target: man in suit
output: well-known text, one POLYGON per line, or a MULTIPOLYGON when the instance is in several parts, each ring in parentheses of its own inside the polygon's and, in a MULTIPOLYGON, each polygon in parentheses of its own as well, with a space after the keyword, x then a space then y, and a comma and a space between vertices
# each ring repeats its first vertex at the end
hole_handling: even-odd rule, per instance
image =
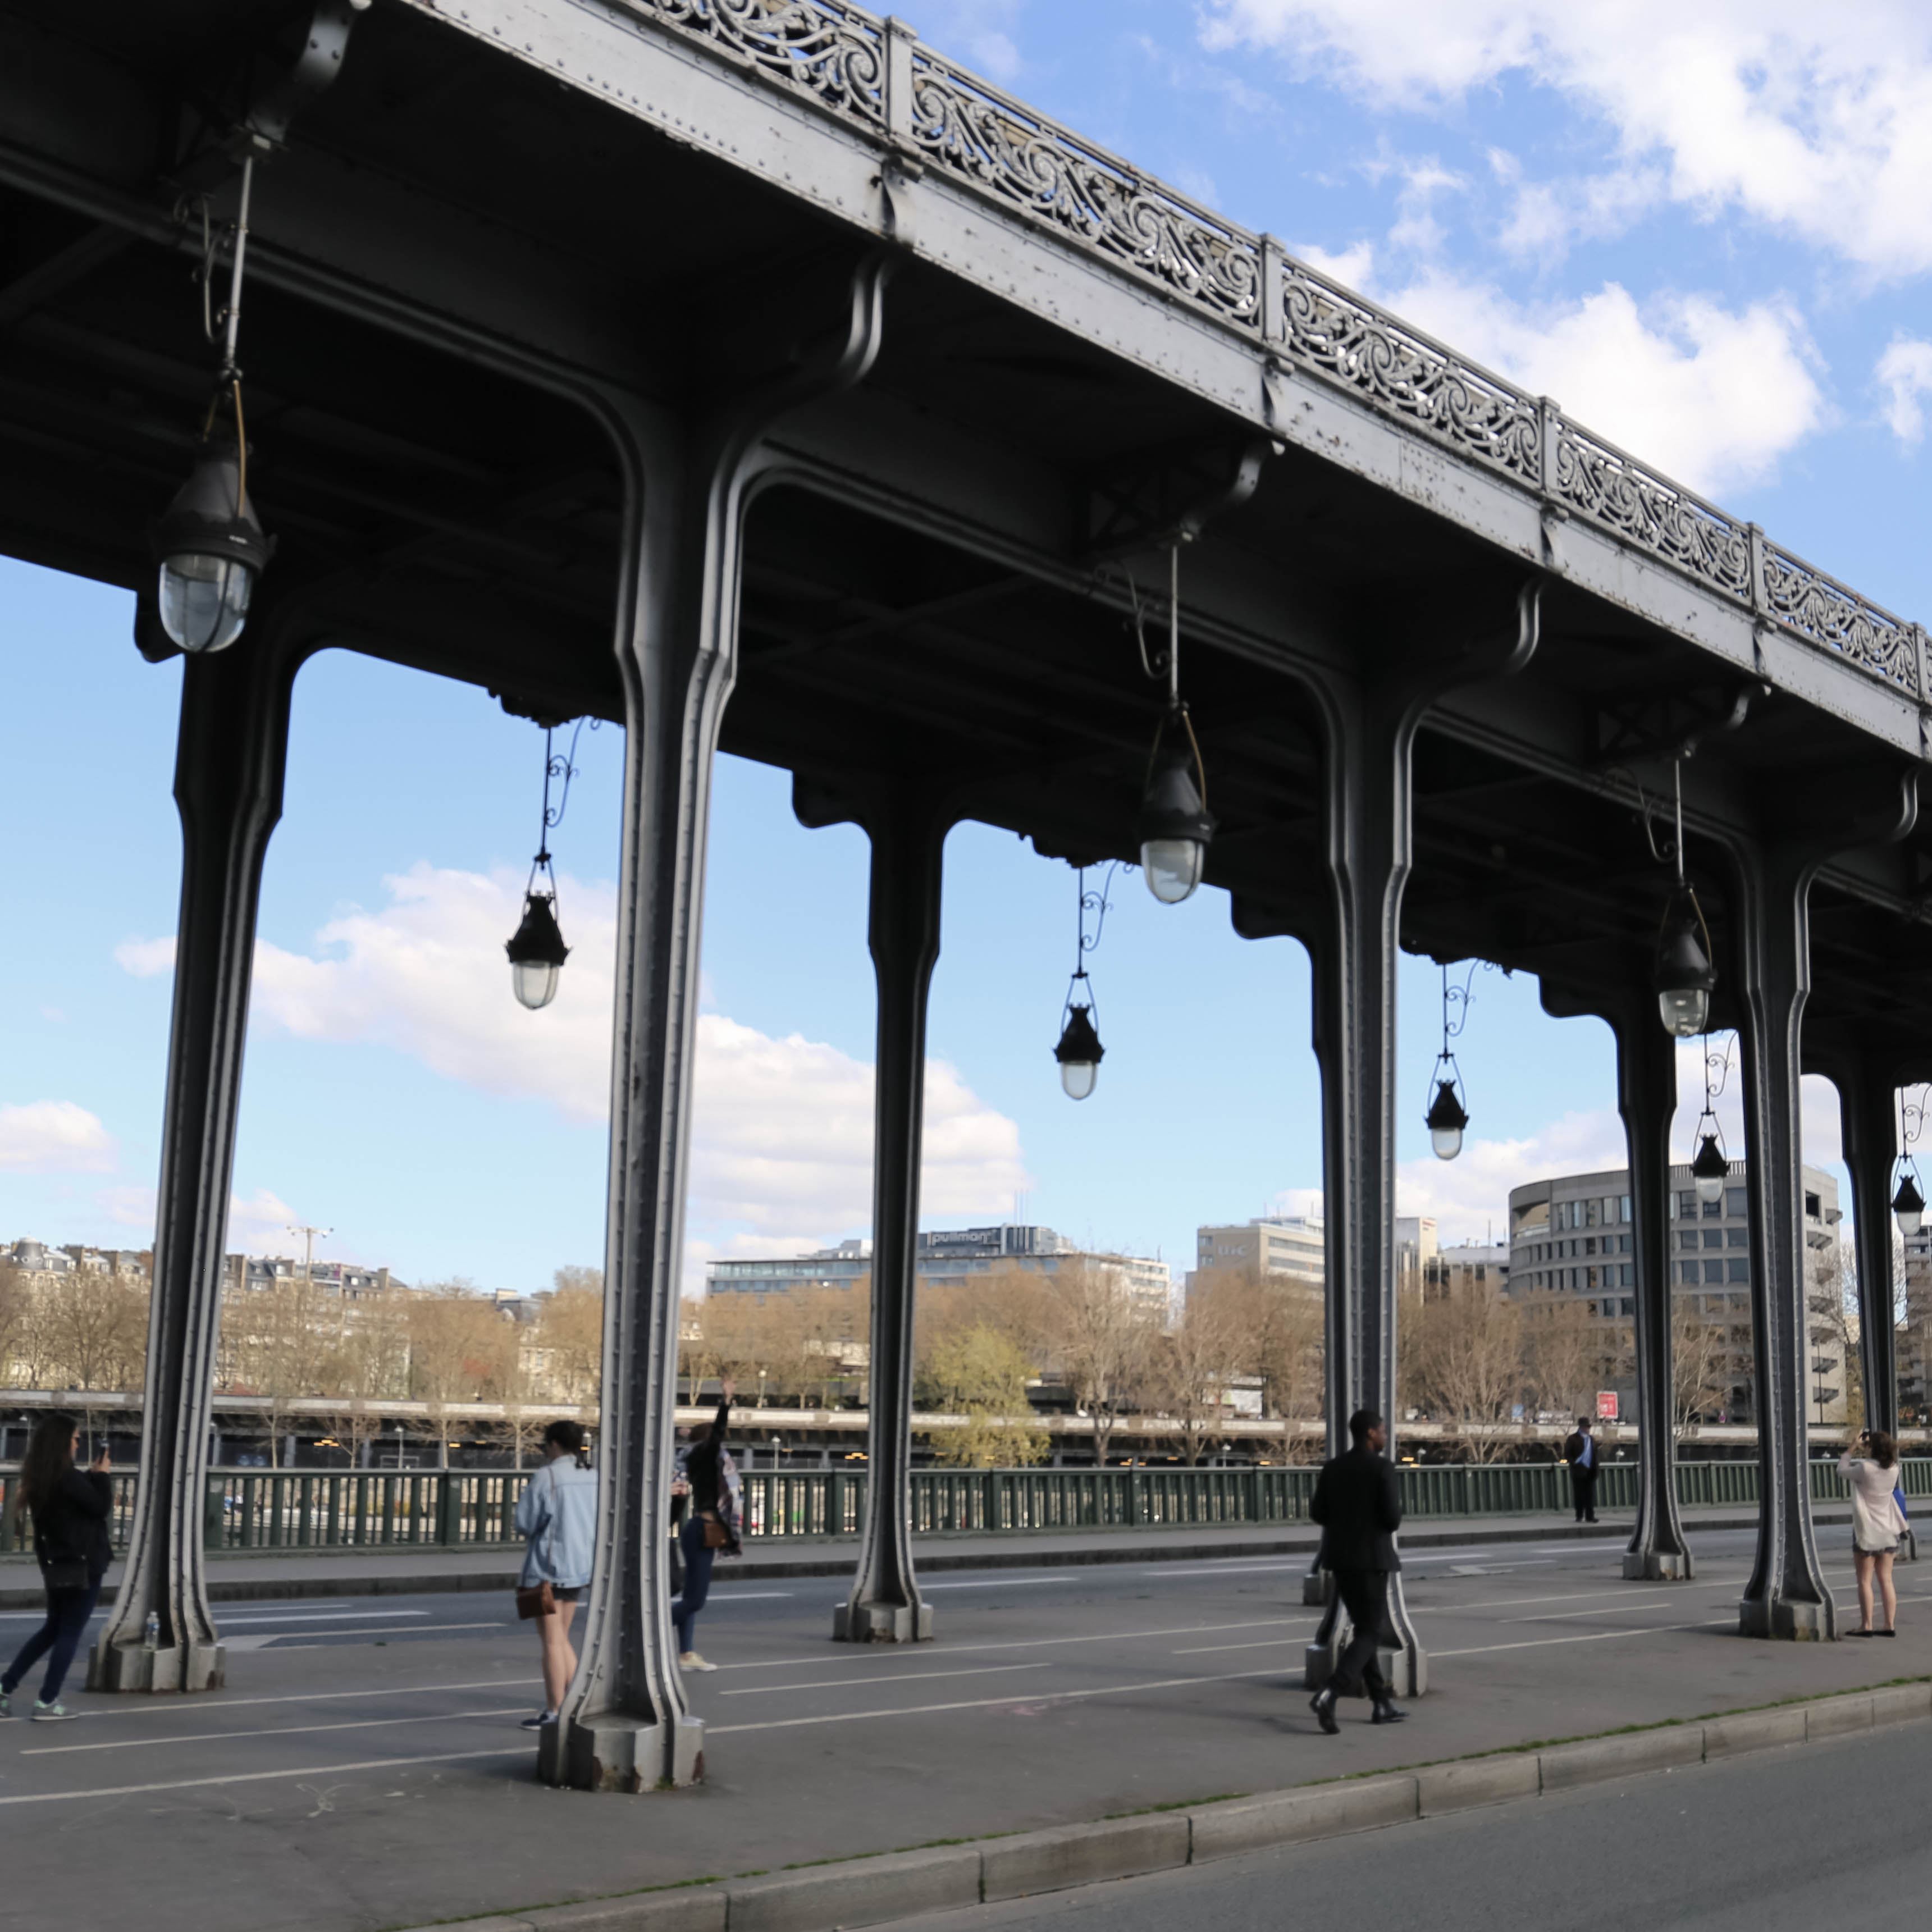
POLYGON ((1391 1689, 1379 1669, 1378 1649, 1385 1640, 1388 1577, 1401 1568, 1394 1538, 1402 1516, 1397 1474, 1385 1456, 1388 1431, 1381 1416, 1365 1408, 1350 1417, 1351 1450, 1325 1464, 1316 1486, 1310 1513, 1324 1530, 1319 1564, 1333 1574, 1352 1630, 1330 1682, 1310 1703, 1324 1733, 1339 1732, 1334 1709, 1338 1696, 1368 1695, 1372 1702, 1372 1722, 1378 1724, 1401 1722, 1406 1714, 1393 1705, 1391 1689))
POLYGON ((1586 1415, 1578 1418, 1576 1430, 1564 1442, 1564 1455, 1569 1465, 1576 1522, 1595 1523, 1595 1496, 1598 1474, 1597 1448, 1593 1438, 1593 1420, 1586 1415))

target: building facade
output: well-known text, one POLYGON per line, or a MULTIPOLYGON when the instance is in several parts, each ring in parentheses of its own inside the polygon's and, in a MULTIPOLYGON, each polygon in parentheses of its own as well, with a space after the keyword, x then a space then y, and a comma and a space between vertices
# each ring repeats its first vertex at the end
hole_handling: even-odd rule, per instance
MULTIPOLYGON (((1634 1230, 1627 1170, 1610 1170, 1536 1180, 1510 1191, 1508 1291, 1532 1318, 1565 1304, 1580 1306, 1598 1330, 1604 1360, 1612 1366, 1604 1380, 1626 1405, 1634 1399, 1634 1335, 1636 1296, 1634 1230)), ((1706 1400, 1684 1400, 1709 1421, 1749 1422, 1755 1419, 1750 1300, 1754 1271, 1745 1164, 1733 1161, 1724 1194, 1715 1202, 1700 1201, 1688 1163, 1670 1168, 1670 1223, 1671 1281, 1680 1360, 1696 1349, 1706 1353, 1706 1400)), ((1810 1332, 1810 1420, 1822 1426, 1846 1419, 1850 1378, 1857 1370, 1834 1266, 1840 1214, 1835 1178, 1808 1166, 1803 1168, 1804 1233, 1817 1318, 1810 1332), (1818 1309, 1826 1300, 1837 1304, 1834 1314, 1818 1309)))
POLYGON ((1259 1216, 1245 1223, 1200 1227, 1197 1232, 1196 1267, 1190 1278, 1190 1289, 1197 1279, 1216 1270, 1231 1269, 1286 1276, 1317 1291, 1325 1282, 1325 1236, 1324 1220, 1319 1216, 1259 1216))

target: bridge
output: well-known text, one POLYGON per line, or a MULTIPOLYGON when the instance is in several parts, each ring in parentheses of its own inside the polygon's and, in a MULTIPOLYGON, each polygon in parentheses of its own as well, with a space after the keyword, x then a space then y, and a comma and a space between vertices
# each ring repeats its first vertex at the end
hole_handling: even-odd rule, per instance
MULTIPOLYGON (((190 644, 176 787, 185 841, 141 1465, 125 1587, 91 1669, 102 1689, 197 1690, 223 1675, 199 1532, 220 1272, 258 893, 304 663, 349 649, 487 688, 520 716, 610 718, 626 728, 599 1556, 578 1676, 541 1763, 553 1781, 640 1792, 698 1776, 704 1732, 674 1665, 664 1574, 681 1227, 710 772, 721 748, 789 770, 801 820, 866 830, 879 1004, 869 1477, 857 1572, 835 1624, 844 1640, 919 1642, 934 1629, 907 1538, 910 1324, 926 989, 938 950, 944 836, 963 818, 1010 828, 1070 862, 1152 856, 1162 890, 1225 890, 1238 932, 1309 949, 1324 1126, 1329 1438, 1358 1404, 1394 1412, 1394 972, 1400 949, 1534 973, 1552 1013, 1600 1015, 1616 1031, 1634 1210, 1641 1441, 1670 1440, 1669 1136, 1674 1026, 1736 1027, 1742 1038, 1760 1422, 1756 1550, 1735 1604, 1744 1635, 1828 1640, 1838 1624, 1810 1527, 1798 1080, 1828 1072, 1845 1112, 1872 1420, 1895 1422, 1888 1220, 1896 1087, 1928 1072, 1928 837, 1916 790, 1931 716, 1924 634, 1568 418, 844 0, 331 0, 297 14, 215 0, 10 0, 0 14, 0 302, 14 351, 0 393, 0 546, 140 593, 134 645, 157 661, 190 644), (149 533, 190 475, 159 536, 174 565, 161 608, 149 533)), ((1644 1456, 1628 1576, 1686 1580, 1693 1566, 1663 1458, 1644 1456)), ((1398 1600, 1404 1688, 1426 1686, 1424 1634, 1398 1600)))

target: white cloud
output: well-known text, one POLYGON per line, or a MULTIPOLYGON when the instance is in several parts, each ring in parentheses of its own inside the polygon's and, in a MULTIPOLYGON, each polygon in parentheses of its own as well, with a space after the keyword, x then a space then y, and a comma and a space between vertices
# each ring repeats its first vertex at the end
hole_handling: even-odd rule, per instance
MULTIPOLYGON (((1803 1160, 1812 1166, 1830 1167, 1842 1162, 1841 1124, 1836 1089, 1822 1076, 1806 1075, 1800 1084, 1800 1122, 1803 1160)), ((1678 1103, 1672 1134, 1672 1160, 1688 1163, 1696 1151, 1698 1124, 1704 1106, 1705 1052, 1702 1040, 1681 1042, 1677 1052, 1678 1103)), ((1714 1105, 1723 1145, 1731 1160, 1742 1160, 1745 1154, 1743 1106, 1744 1078, 1737 1047, 1731 1047, 1728 1073, 1720 1071, 1732 1036, 1718 1035, 1712 1040, 1713 1088, 1722 1084, 1714 1105)))
POLYGON ((1358 291, 1366 290, 1374 272, 1376 256, 1374 243, 1364 239, 1340 251, 1331 251, 1310 242, 1296 243, 1290 251, 1300 260, 1348 288, 1358 291))
POLYGON ((27 1103, 0 1106, 0 1171, 37 1173, 111 1172, 116 1165, 116 1142, 97 1116, 71 1101, 44 1100, 27 1103))
POLYGON ((1932 394, 1932 341, 1897 334, 1881 356, 1875 368, 1876 380, 1888 392, 1883 412, 1886 422, 1900 442, 1909 447, 1917 445, 1924 437, 1926 424, 1922 399, 1932 394))
POLYGON ((137 978, 155 977, 172 971, 177 944, 172 935, 148 940, 130 938, 115 948, 114 958, 124 970, 137 978))
MULTIPOLYGON (((599 1122, 608 1115, 615 946, 615 891, 608 884, 560 880, 560 920, 573 950, 552 1006, 531 1013, 514 1001, 502 946, 520 916, 522 876, 503 871, 488 876, 420 865, 385 880, 390 902, 379 912, 352 909, 322 927, 313 956, 259 943, 250 1023, 302 1040, 383 1044, 479 1091, 545 1102, 573 1121, 599 1122)), ((868 1226, 871 1216, 873 1073, 870 1064, 797 1034, 776 1039, 712 1012, 698 1019, 688 1216, 707 1245, 746 1238, 772 1244, 740 1252, 800 1252, 868 1226)), ((1028 1181, 1016 1123, 981 1102, 949 1063, 927 1063, 922 1206, 932 1214, 997 1214, 1028 1181)), ((130 971, 150 970, 170 942, 144 940, 124 946, 117 955, 130 971)), ((277 1226, 295 1217, 274 1202, 262 1210, 277 1226)))
POLYGON ((1533 1136, 1510 1140, 1467 1139, 1457 1160, 1444 1162, 1431 1155, 1398 1164, 1397 1213, 1436 1217, 1439 1240, 1446 1244, 1492 1238, 1507 1240, 1508 1195, 1513 1188, 1545 1177, 1624 1168, 1627 1160, 1622 1121, 1613 1108, 1570 1112, 1533 1136))
POLYGON ((1932 267, 1932 202, 1923 188, 1932 166, 1932 14, 1916 0, 1862 0, 1859 5, 1818 6, 1814 0, 1639 0, 1581 6, 1572 0, 1210 0, 1203 35, 1212 48, 1266 45, 1382 106, 1439 108, 1518 73, 1556 91, 1607 123, 1619 151, 1618 170, 1654 162, 1658 191, 1706 214, 1734 207, 1882 276, 1906 276, 1932 267))
MULTIPOLYGON (((259 1187, 248 1199, 231 1195, 224 1246, 226 1252, 287 1253, 292 1251, 289 1227, 298 1223, 300 1216, 272 1190, 259 1187)), ((157 1194, 154 1188, 129 1186, 106 1190, 98 1197, 99 1206, 112 1221, 139 1232, 144 1244, 153 1240, 156 1222, 157 1194)))
POLYGON ((1708 491, 1762 478, 1786 452, 1822 424, 1826 405, 1812 372, 1813 353, 1801 317, 1781 302, 1759 302, 1735 313, 1704 296, 1667 296, 1640 308, 1626 290, 1613 282, 1581 301, 1525 307, 1492 286, 1432 269, 1384 300, 1398 313, 1532 391, 1554 398, 1570 416, 1690 485, 1708 491))

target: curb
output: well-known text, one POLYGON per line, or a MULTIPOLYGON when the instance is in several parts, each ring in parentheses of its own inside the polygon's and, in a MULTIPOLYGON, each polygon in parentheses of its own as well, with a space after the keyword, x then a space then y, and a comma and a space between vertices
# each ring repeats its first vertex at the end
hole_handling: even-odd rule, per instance
MULTIPOLYGON (((1273 1538, 1210 1544, 1155 1541, 1138 1546, 1117 1545, 1028 1552, 1023 1532, 1013 1532, 1014 1546, 966 1555, 946 1553, 944 1536, 916 1540, 915 1567, 923 1575, 964 1570, 1032 1570, 1117 1564, 1312 1556, 1319 1544, 1316 1533, 1300 1528, 1273 1538)), ((210 1603, 508 1591, 515 1587, 518 1572, 514 1566, 490 1570, 431 1570, 413 1574, 388 1574, 260 1579, 212 1576, 207 1586, 210 1603)), ((1486 1529, 1474 1527, 1405 1532, 1402 1546, 1411 1551, 1470 1546, 1563 1541, 1609 1542, 1628 1537, 1630 1523, 1620 1521, 1581 1526, 1562 1522, 1486 1529)), ((750 1556, 734 1574, 715 1576, 713 1590, 728 1591, 734 1582, 850 1576, 856 1567, 856 1543, 850 1555, 794 1558, 750 1556)), ((0 1585, 0 1610, 39 1610, 45 1600, 40 1587, 0 1585)), ((1688 1532, 1755 1529, 1759 1520, 1754 1514, 1686 1520, 1688 1532)), ((354 1553, 259 1552, 264 1559, 311 1553, 318 1562, 353 1562, 354 1553)), ((1849 1522, 1849 1512, 1814 1510, 1814 1525, 1849 1522)), ((244 1567, 254 1559, 252 1553, 218 1556, 215 1564, 244 1567)), ((104 1608, 116 1602, 118 1586, 110 1584, 100 1594, 104 1608)), ((1157 1539, 1184 1535, 1178 1530, 1153 1532, 1157 1539)))
POLYGON ((1578 1741, 1084 1824, 806 1868, 800 1870, 411 1928, 412 1932, 826 1932, 1121 1879, 1576 1788, 1591 1783, 1729 1760, 1748 1751, 1826 1740, 1897 1722, 1932 1719, 1931 1680, 1578 1741))

